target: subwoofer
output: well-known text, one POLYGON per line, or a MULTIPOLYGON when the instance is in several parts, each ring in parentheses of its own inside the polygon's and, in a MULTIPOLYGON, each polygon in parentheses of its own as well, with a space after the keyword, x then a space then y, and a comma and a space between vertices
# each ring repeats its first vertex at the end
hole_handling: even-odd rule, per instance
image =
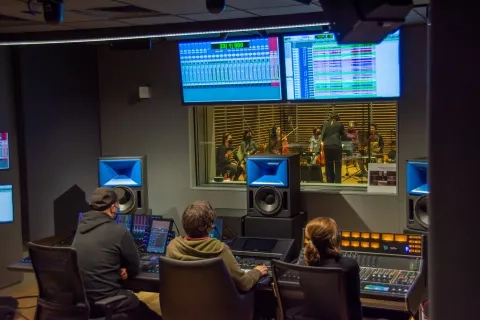
POLYGON ((149 214, 148 201, 148 194, 146 172, 146 156, 139 157, 102 157, 98 159, 99 187, 111 187, 117 189, 120 196, 119 201, 120 206, 119 213, 124 214, 149 214))
POLYGON ((298 154, 276 155, 263 154, 250 156, 246 160, 247 176, 247 215, 253 217, 289 218, 297 215, 300 211, 300 163, 298 154))
POLYGON ((429 191, 428 180, 428 161, 424 158, 406 161, 407 163, 406 169, 407 177, 406 181, 407 187, 407 228, 411 230, 422 231, 428 231, 429 223, 428 198, 429 191))

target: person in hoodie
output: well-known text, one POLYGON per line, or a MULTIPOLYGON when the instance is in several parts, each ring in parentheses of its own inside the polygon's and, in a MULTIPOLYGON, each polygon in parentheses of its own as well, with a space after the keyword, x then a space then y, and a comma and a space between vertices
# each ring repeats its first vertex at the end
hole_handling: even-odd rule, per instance
POLYGON ((95 301, 119 295, 128 297, 113 306, 114 313, 125 315, 130 319, 150 320, 161 319, 163 318, 138 299, 132 292, 122 289, 120 281, 135 277, 139 272, 140 258, 132 236, 129 231, 121 225, 115 223, 116 214, 119 208, 119 198, 124 196, 116 193, 118 191, 112 188, 97 188, 91 198, 90 211, 84 214, 82 219, 79 223, 72 246, 77 252, 79 267, 82 275, 87 298, 91 308, 91 317, 103 317, 103 309, 94 306, 95 301))
POLYGON ((258 266, 247 272, 242 271, 240 267, 228 246, 219 240, 214 238, 209 237, 211 230, 215 227, 214 223, 216 216, 211 204, 207 201, 196 201, 185 209, 182 218, 182 224, 187 236, 183 237, 177 237, 170 242, 167 248, 166 257, 172 259, 186 261, 194 261, 218 257, 222 259, 239 291, 248 291, 254 286, 262 276, 267 275, 268 270, 266 266, 258 266))

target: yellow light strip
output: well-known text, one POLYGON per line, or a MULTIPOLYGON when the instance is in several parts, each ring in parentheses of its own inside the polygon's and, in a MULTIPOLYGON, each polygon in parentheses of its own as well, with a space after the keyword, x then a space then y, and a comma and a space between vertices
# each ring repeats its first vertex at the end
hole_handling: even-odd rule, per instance
POLYGON ((34 45, 57 44, 87 43, 98 42, 123 41, 127 40, 150 39, 160 38, 179 37, 202 35, 209 35, 221 33, 250 32, 260 30, 258 29, 267 31, 272 30, 279 30, 295 28, 315 27, 326 26, 330 23, 314 23, 312 24, 304 24, 284 26, 265 27, 225 30, 221 30, 198 32, 174 33, 147 35, 116 37, 95 38, 89 39, 74 39, 54 40, 44 41, 40 40, 36 41, 18 41, 0 42, 0 46, 15 46, 34 45))

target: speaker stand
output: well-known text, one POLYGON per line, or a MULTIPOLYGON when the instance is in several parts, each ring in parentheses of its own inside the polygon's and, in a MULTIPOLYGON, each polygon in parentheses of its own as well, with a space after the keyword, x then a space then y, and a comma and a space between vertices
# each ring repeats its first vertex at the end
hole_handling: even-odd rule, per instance
POLYGON ((245 217, 245 237, 256 237, 273 238, 294 239, 294 251, 293 255, 294 257, 298 256, 302 245, 301 242, 303 238, 303 229, 306 225, 307 217, 306 213, 301 212, 294 217, 288 218, 260 217, 255 217, 249 216, 245 217))

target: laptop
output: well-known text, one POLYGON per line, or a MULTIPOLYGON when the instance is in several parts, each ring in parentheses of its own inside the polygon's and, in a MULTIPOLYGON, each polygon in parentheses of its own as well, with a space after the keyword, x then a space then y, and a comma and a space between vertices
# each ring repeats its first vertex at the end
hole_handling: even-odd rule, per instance
POLYGON ((210 233, 210 238, 215 238, 221 241, 222 240, 223 228, 223 219, 216 218, 214 224, 215 226, 210 233))

